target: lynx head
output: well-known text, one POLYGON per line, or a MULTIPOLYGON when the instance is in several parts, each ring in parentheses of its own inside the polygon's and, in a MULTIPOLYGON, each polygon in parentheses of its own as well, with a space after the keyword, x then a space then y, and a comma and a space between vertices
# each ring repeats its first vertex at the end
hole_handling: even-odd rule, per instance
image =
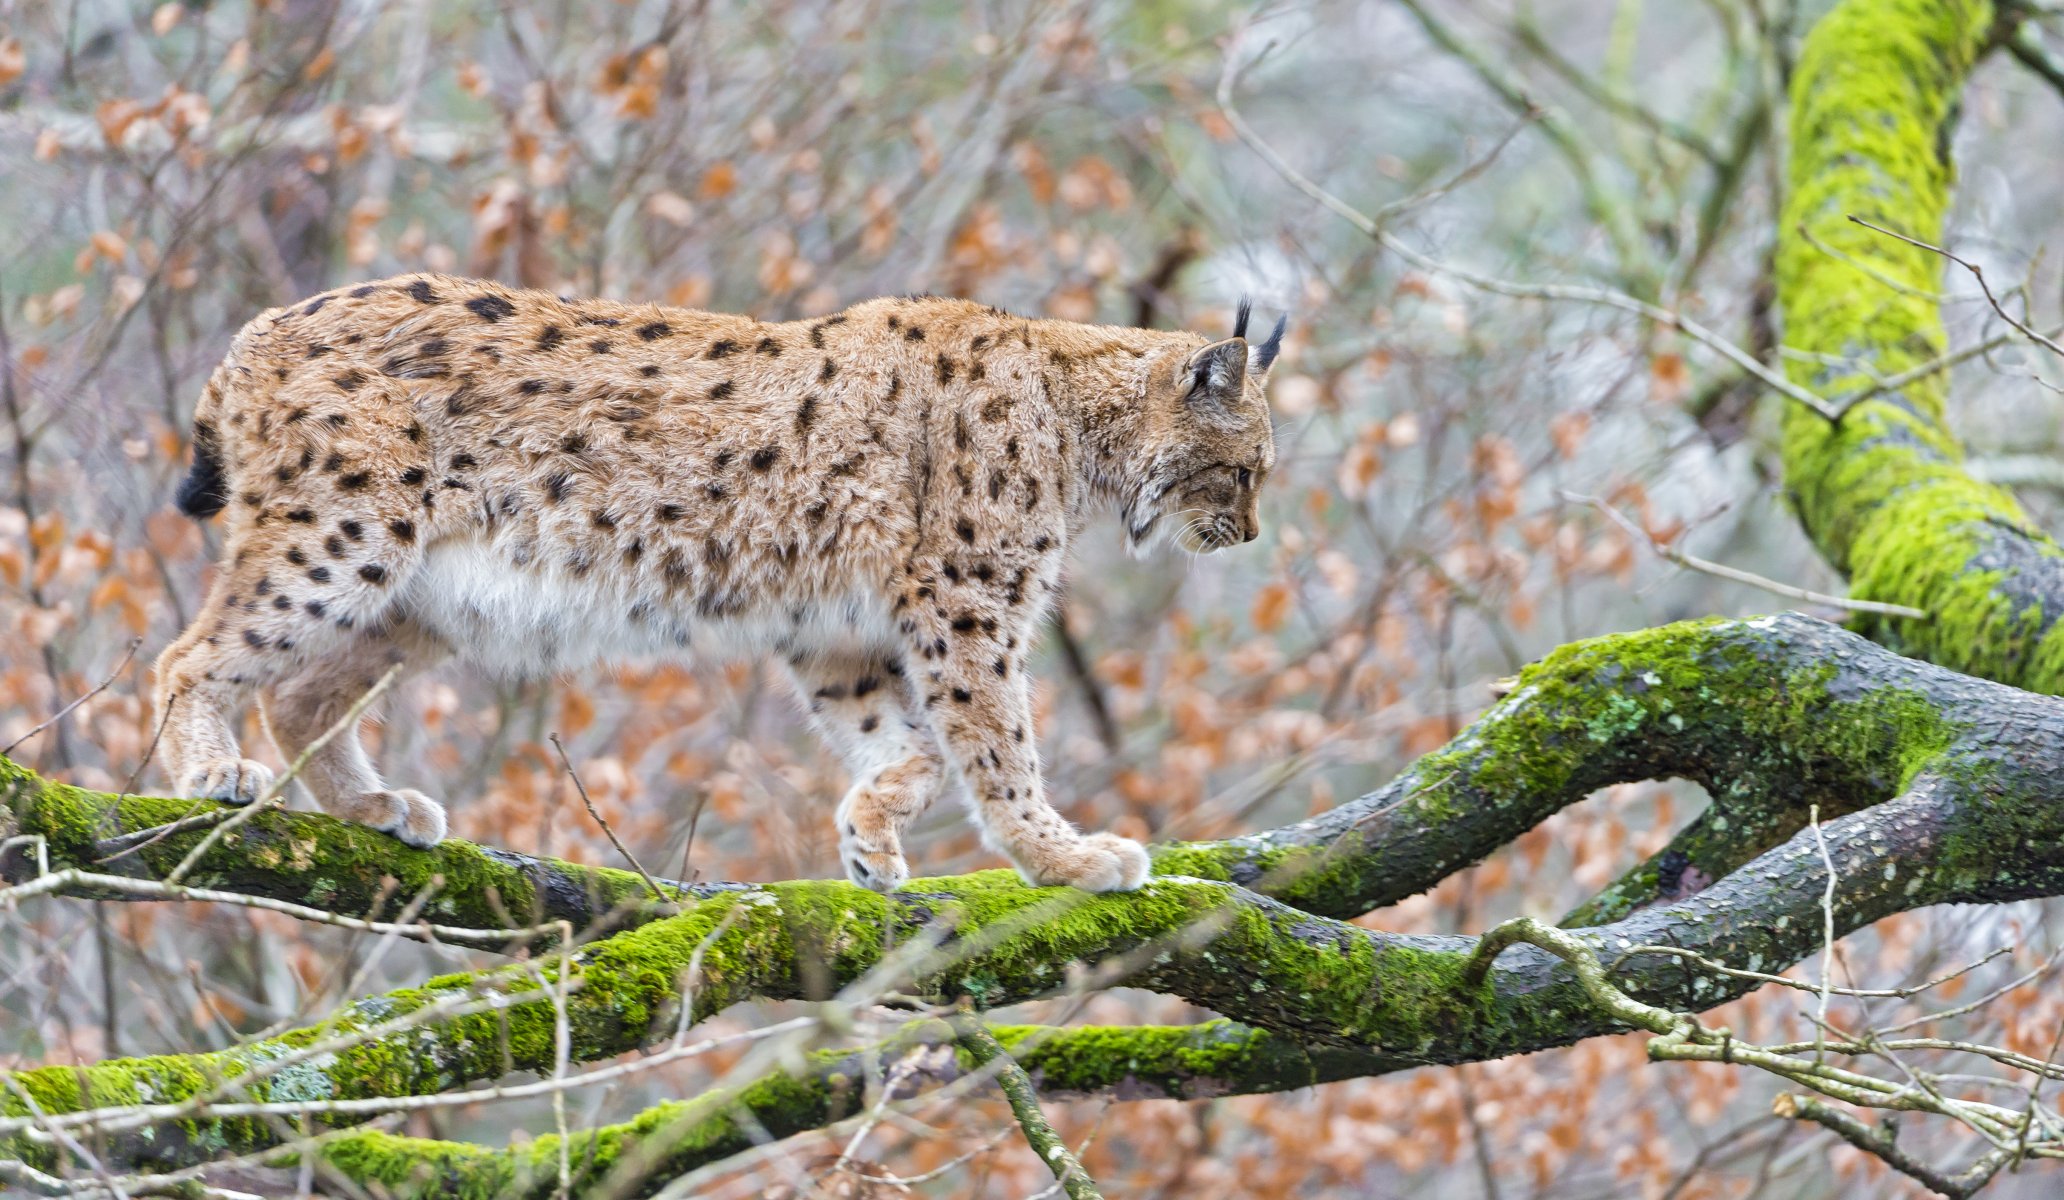
POLYGON ((1129 548, 1143 552, 1158 532, 1166 532, 1182 549, 1194 553, 1211 552, 1254 539, 1259 533, 1258 496, 1276 461, 1265 389, 1269 372, 1279 353, 1288 318, 1280 318, 1268 339, 1250 348, 1246 337, 1251 305, 1241 300, 1232 338, 1159 356, 1150 366, 1146 384, 1146 444, 1140 447, 1142 473, 1123 510, 1129 548))

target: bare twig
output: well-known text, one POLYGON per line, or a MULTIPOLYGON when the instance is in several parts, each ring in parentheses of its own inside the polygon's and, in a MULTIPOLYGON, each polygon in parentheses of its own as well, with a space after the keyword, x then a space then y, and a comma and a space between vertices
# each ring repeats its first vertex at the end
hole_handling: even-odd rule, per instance
POLYGON ((1847 218, 1852 222, 1910 245, 1935 253, 1965 268, 1979 285, 1987 301, 1999 317, 2023 336, 2064 358, 2064 345, 2032 328, 2008 312, 1986 280, 1982 267, 1944 248, 1875 224, 1852 214, 1847 218))
MULTIPOLYGON (((2019 1110, 1947 1097, 1926 1078, 1910 1073, 1906 1082, 1883 1079, 1828 1063, 1829 1054, 1880 1054, 1897 1047, 1878 1044, 1869 1038, 1828 1041, 1825 1018, 1818 1021, 1815 1041, 1783 1046, 1752 1045, 1737 1039, 1729 1028, 1707 1028, 1694 1016, 1637 1001, 1614 985, 1592 946, 1581 936, 1521 917, 1485 932, 1463 974, 1465 986, 1479 986, 1499 953, 1517 943, 1537 946, 1567 963, 1589 999, 1613 1019, 1655 1035, 1647 1045, 1651 1060, 1717 1062, 1758 1068, 1835 1100, 1862 1107, 1933 1113, 1955 1119, 1990 1142, 1995 1150, 1963 1175, 1951 1177, 1929 1170, 1932 1178, 1972 1190, 2025 1147, 2026 1157, 2064 1158, 2064 1142, 2052 1135, 2054 1119, 2043 1117, 2044 1139, 2021 1139, 2039 1115, 2033 1105, 2019 1110)), ((1820 1121, 1822 1112, 1842 1114, 1825 1106, 1812 1110, 1780 1097, 1778 1113, 1820 1121)), ((1875 1154, 1881 1149, 1876 1135, 1853 1143, 1875 1154)), ((2040 1063, 2034 1066, 2045 1077, 2056 1070, 2054 1064, 2040 1063)), ((1850 1118, 1849 1132, 1874 1132, 1850 1118)), ((1888 1158, 1887 1163, 1906 1171, 1899 1161, 1888 1158)), ((1831 893, 1822 905, 1831 912, 1831 893)), ((1991 1048, 1952 1047, 1980 1052, 1991 1048)), ((1969 1190, 1944 1194, 1968 1195, 1969 1190)))
POLYGON ((1585 285, 1537 284, 1497 279, 1433 258, 1398 239, 1374 219, 1304 176, 1254 130, 1232 101, 1237 74, 1232 49, 1228 50, 1216 100, 1229 125, 1245 144, 1294 187, 1419 269, 1453 278, 1479 290, 1509 297, 1594 304, 1637 314, 1655 324, 1680 332, 1724 357, 1775 390, 1832 421, 1838 419, 1841 411, 1822 397, 1788 379, 1739 346, 1700 323, 1677 312, 1612 289, 1585 285))
POLYGON ((138 637, 132 637, 119 661, 97 685, 65 705, 50 717, 35 726, 0 751, 0 756, 9 756, 21 744, 54 725, 89 700, 109 687, 127 666, 133 657, 142 639, 138 637))
POLYGON ((2064 96, 2064 60, 2049 51, 2043 42, 2040 27, 2031 19, 2020 23, 2006 41, 2006 47, 2013 56, 2038 77, 2064 96))
POLYGON ((2013 1156, 1997 1148, 1980 1157, 1970 1168, 1955 1176, 1946 1175, 1902 1150, 1886 1130, 1875 1129, 1814 1097, 1784 1092, 1774 1100, 1772 1111, 1778 1116, 1812 1121, 1937 1193, 1958 1200, 1976 1194, 2013 1156))
MULTIPOLYGON (((1819 818, 1819 805, 1809 807, 1809 823, 1826 872, 1826 881, 1822 901, 1823 925, 1823 942, 1818 1005, 1815 1022, 1817 1043, 1824 1037, 1831 992, 1832 957, 1836 940, 1834 910, 1836 890, 1836 871, 1819 818)), ((1825 1046, 1817 1044, 1816 1057, 1824 1054, 1825 1046)))
POLYGON ((554 732, 549 737, 588 812, 602 829, 616 849, 643 880, 656 899, 663 905, 672 905, 673 899, 659 884, 628 849, 597 809, 572 763, 558 735, 554 732))
POLYGON ((1117 755, 1122 749, 1122 736, 1101 685, 1080 642, 1067 626, 1064 607, 1057 607, 1049 623, 1056 641, 1063 653, 1063 661, 1080 689, 1101 743, 1108 754, 1117 755))
POLYGON ((1378 208, 1372 218, 1379 229, 1387 226, 1398 217, 1441 198, 1478 177, 1492 166, 1515 138, 1528 127, 1544 118, 1546 111, 1534 106, 1522 112, 1520 119, 1503 134, 1483 153, 1443 180, 1378 208))
POLYGON ((1660 541, 1601 498, 1567 491, 1561 493, 1566 500, 1597 508, 1631 536, 1646 544, 1659 556, 1692 570, 1751 586, 1789 598, 1845 610, 1926 620, 1930 615, 1924 610, 1904 605, 1836 596, 1780 582, 1743 570, 1701 558, 1660 541))
POLYGON ((11 908, 21 901, 39 895, 60 895, 76 891, 90 894, 110 892, 144 899, 233 905, 278 913, 305 921, 369 934, 403 936, 418 940, 490 948, 507 946, 511 942, 538 937, 553 931, 553 924, 503 930, 477 929, 408 920, 387 922, 350 917, 326 910, 266 897, 86 871, 74 868, 41 875, 30 882, 0 890, 0 910, 11 908))

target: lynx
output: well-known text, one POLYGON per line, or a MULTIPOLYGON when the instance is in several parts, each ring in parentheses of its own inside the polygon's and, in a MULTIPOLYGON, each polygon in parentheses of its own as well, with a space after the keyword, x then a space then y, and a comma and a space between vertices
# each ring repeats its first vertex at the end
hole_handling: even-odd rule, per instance
MULTIPOLYGON (((1244 303, 1232 339, 1024 318, 957 298, 876 299, 820 319, 787 322, 508 289, 481 281, 420 274, 331 291, 263 314, 242 329, 201 395, 180 507, 198 520, 227 510, 224 554, 201 611, 156 665, 166 755, 184 794, 246 805, 272 786, 271 771, 241 755, 231 721, 255 694, 272 738, 290 759, 332 727, 392 664, 421 669, 453 655, 501 676, 536 677, 604 660, 651 656, 773 654, 786 663, 814 726, 842 758, 853 780, 836 813, 842 861, 855 883, 890 891, 907 879, 902 831, 958 774, 986 840, 1032 882, 1101 891, 1137 888, 1149 872, 1144 848, 1118 835, 1079 833, 1046 799, 1034 737, 1027 654, 1060 580, 1066 547, 1094 508, 1116 506, 1135 551, 1165 539, 1198 553, 1252 540, 1274 451, 1264 388, 1284 327, 1249 351, 1244 303)), ((423 847, 445 836, 445 811, 421 792, 385 786, 350 728, 314 753, 298 778, 327 811, 423 847)))

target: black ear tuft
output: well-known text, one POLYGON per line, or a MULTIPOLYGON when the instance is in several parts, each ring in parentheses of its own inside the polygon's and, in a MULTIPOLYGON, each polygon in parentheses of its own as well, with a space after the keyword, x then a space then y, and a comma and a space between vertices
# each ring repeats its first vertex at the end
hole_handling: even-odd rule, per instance
POLYGON ((1278 356, 1287 326, 1287 315, 1279 317, 1269 338, 1258 347, 1253 362, 1253 370, 1258 374, 1266 374, 1278 356))
POLYGON ((1243 296, 1238 303, 1236 314, 1236 321, 1232 337, 1237 338, 1245 338, 1252 307, 1250 298, 1243 296))

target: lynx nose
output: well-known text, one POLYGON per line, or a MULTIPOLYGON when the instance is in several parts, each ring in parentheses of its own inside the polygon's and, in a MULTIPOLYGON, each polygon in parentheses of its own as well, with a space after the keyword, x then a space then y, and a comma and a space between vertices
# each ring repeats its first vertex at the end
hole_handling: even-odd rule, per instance
POLYGON ((1249 522, 1245 524, 1242 542, 1251 542, 1257 538, 1259 533, 1258 522, 1249 522))

